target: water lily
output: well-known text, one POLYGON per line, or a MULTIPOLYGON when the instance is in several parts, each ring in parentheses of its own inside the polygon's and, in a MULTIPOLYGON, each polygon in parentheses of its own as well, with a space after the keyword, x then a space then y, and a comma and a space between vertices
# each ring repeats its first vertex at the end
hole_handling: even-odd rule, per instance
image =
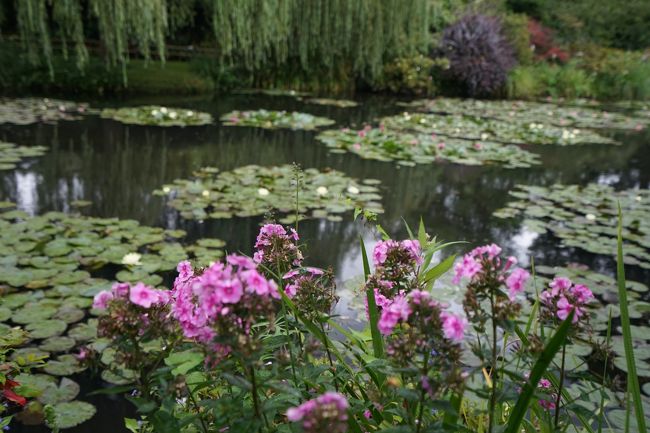
POLYGON ((321 186, 316 189, 317 194, 318 194, 322 196, 326 195, 328 193, 328 189, 324 186, 321 186))
POLYGON ((193 116, 194 114, 194 112, 190 110, 186 111, 186 116, 189 117, 193 116))
POLYGON ((166 194, 170 192, 171 190, 171 188, 167 186, 164 186, 162 189, 165 194, 166 192, 166 194))
POLYGON ((122 259, 121 263, 125 265, 139 265, 141 264, 140 260, 142 256, 142 255, 138 253, 133 252, 131 253, 127 253, 122 259))
POLYGON ((202 196, 205 197, 209 197, 210 193, 210 191, 208 190, 203 190, 202 192, 202 196))
POLYGON ((175 119, 177 117, 177 113, 174 111, 173 111, 169 113, 169 117, 172 119, 175 119))
POLYGON ((359 194, 360 190, 356 187, 352 185, 348 187, 347 190, 350 194, 359 194))
POLYGON ((271 193, 270 192, 268 189, 264 188, 259 188, 258 190, 258 194, 261 196, 267 196, 271 193))
POLYGON ((168 110, 166 107, 162 107, 161 106, 160 111, 162 114, 167 114, 168 110))
POLYGON ((596 220, 596 216, 593 214, 590 213, 586 215, 586 219, 590 221, 592 221, 596 220))
POLYGON ((480 137, 481 141, 486 141, 488 139, 489 135, 486 133, 482 133, 480 137))

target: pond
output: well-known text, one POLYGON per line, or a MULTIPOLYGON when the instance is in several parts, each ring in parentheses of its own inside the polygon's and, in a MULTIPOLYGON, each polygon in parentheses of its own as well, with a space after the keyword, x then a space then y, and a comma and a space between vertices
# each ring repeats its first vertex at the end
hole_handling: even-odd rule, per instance
MULTIPOLYGON (((274 129, 225 125, 217 121, 203 126, 165 127, 127 124, 90 114, 80 120, 24 125, 0 124, 0 140, 26 146, 47 146, 47 154, 21 162, 15 170, 0 171, 0 200, 10 201, 32 216, 50 211, 79 212, 92 217, 132 219, 143 225, 186 230, 188 244, 205 237, 225 240, 227 251, 251 254, 263 215, 203 220, 183 218, 175 208, 168 206, 166 196, 152 193, 175 180, 191 178, 193 173, 203 167, 216 167, 222 172, 248 165, 271 166, 295 163, 304 169, 334 169, 354 179, 378 179, 383 212, 378 219, 384 229, 397 240, 408 236, 404 221, 414 227, 422 217, 428 232, 448 241, 465 240, 472 246, 496 242, 527 266, 533 257, 535 264, 564 266, 575 261, 606 275, 615 275, 614 255, 593 254, 577 247, 560 247, 560 240, 551 231, 540 235, 522 223, 522 216, 502 219, 492 215, 513 200, 508 193, 520 185, 550 186, 557 183, 584 185, 595 183, 621 189, 650 187, 650 131, 607 131, 604 135, 621 141, 621 146, 608 143, 569 146, 539 145, 521 146, 538 156, 541 164, 518 168, 505 168, 499 165, 462 165, 444 161, 410 166, 362 158, 352 153, 333 153, 317 138, 318 130, 274 129), (91 202, 88 206, 77 207, 80 200, 91 202)), ((358 106, 337 106, 309 103, 294 97, 245 94, 214 98, 150 98, 115 101, 89 101, 94 108, 161 104, 211 114, 215 120, 235 110, 295 110, 334 120, 336 128, 348 127, 361 130, 367 122, 377 127, 376 119, 401 113, 406 109, 397 100, 380 97, 358 97, 358 106)), ((312 218, 299 222, 301 239, 307 246, 309 265, 334 268, 342 297, 336 311, 354 326, 361 302, 345 282, 358 278, 362 268, 359 235, 370 248, 376 240, 362 222, 353 220, 352 212, 346 212, 341 221, 312 218)), ((93 420, 69 431, 115 432, 124 430, 123 417, 133 413, 129 405, 118 399, 96 396, 83 399, 94 403, 99 411, 93 420)), ((628 266, 627 279, 649 284, 650 271, 639 266, 628 266)), ((92 384, 82 377, 82 388, 92 388, 92 384)), ((16 431, 31 431, 36 428, 16 426, 16 431)), ((647 318, 634 324, 647 327, 647 318)))

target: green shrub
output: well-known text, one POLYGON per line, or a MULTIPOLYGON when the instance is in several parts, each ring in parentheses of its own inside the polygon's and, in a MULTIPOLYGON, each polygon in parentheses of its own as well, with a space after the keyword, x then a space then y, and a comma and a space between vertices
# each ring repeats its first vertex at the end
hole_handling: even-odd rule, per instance
POLYGON ((518 61, 520 65, 530 65, 533 61, 533 50, 531 49, 530 36, 528 28, 528 22, 529 18, 524 14, 507 13, 502 20, 502 26, 504 34, 515 52, 518 61))
POLYGON ((507 85, 507 97, 513 99, 534 99, 542 95, 544 88, 541 81, 537 75, 537 67, 533 66, 519 66, 512 70, 508 78, 507 85))
POLYGON ((385 65, 382 79, 372 87, 376 90, 388 90, 395 93, 417 95, 433 95, 437 88, 438 77, 440 70, 445 68, 449 63, 444 59, 438 59, 434 60, 423 55, 418 55, 413 57, 399 58, 385 65))

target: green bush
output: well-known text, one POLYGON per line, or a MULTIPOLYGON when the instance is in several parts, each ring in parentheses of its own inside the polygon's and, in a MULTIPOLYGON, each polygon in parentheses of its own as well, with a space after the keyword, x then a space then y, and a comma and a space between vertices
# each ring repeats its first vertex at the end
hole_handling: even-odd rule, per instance
POLYGON ((421 55, 411 57, 399 58, 385 65, 382 79, 372 87, 376 90, 388 90, 395 93, 417 95, 431 95, 436 92, 439 72, 448 65, 446 59, 438 59, 434 60, 428 57, 421 55))
POLYGON ((532 66, 519 66, 512 70, 508 78, 506 89, 508 98, 513 99, 535 99, 543 94, 544 88, 542 82, 536 74, 538 67, 532 66))
POLYGON ((507 87, 508 97, 516 99, 533 99, 537 97, 546 96, 570 98, 590 97, 594 96, 594 81, 591 75, 578 67, 576 63, 570 63, 566 65, 539 63, 534 65, 516 67, 509 76, 507 87))
POLYGON ((502 22, 503 31, 508 41, 515 51, 517 59, 520 65, 529 65, 533 63, 533 50, 531 49, 530 36, 528 28, 528 22, 529 18, 524 14, 509 13, 504 15, 502 22))

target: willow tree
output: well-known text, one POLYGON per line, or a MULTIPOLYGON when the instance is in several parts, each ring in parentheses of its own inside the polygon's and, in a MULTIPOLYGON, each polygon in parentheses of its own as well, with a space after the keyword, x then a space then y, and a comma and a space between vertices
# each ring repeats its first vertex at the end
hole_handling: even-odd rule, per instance
POLYGON ((98 34, 106 54, 107 65, 124 67, 134 46, 145 59, 149 59, 154 49, 161 60, 165 60, 165 39, 173 38, 174 31, 192 21, 193 16, 205 12, 210 19, 213 35, 202 35, 205 44, 215 48, 215 56, 220 65, 233 65, 255 74, 287 67, 302 74, 317 74, 346 67, 356 76, 372 79, 380 75, 384 64, 391 59, 425 51, 428 40, 429 0, 101 0, 14 0, 17 26, 27 54, 33 62, 44 62, 51 67, 53 37, 61 40, 64 56, 68 54, 68 45, 73 45, 79 67, 83 68, 89 59, 84 41, 91 31, 98 34))
POLYGON ((167 32, 167 0, 15 0, 16 20, 23 45, 31 62, 36 63, 45 63, 53 75, 52 62, 52 45, 51 40, 53 36, 61 40, 64 56, 67 57, 69 42, 74 45, 78 67, 83 68, 89 59, 85 43, 85 30, 90 19, 96 26, 104 49, 108 66, 120 65, 124 69, 129 56, 129 45, 133 41, 146 60, 151 57, 151 48, 156 47, 159 58, 164 61, 165 55, 165 36, 167 32), (84 8, 90 12, 89 17, 81 16, 84 8))
POLYGON ((379 75, 385 62, 396 57, 409 55, 425 50, 429 39, 428 26, 428 0, 290 0, 205 0, 212 12, 213 30, 220 60, 226 63, 243 66, 252 71, 297 61, 304 72, 335 68, 342 64, 350 65, 356 74, 365 78, 373 78, 379 75))

